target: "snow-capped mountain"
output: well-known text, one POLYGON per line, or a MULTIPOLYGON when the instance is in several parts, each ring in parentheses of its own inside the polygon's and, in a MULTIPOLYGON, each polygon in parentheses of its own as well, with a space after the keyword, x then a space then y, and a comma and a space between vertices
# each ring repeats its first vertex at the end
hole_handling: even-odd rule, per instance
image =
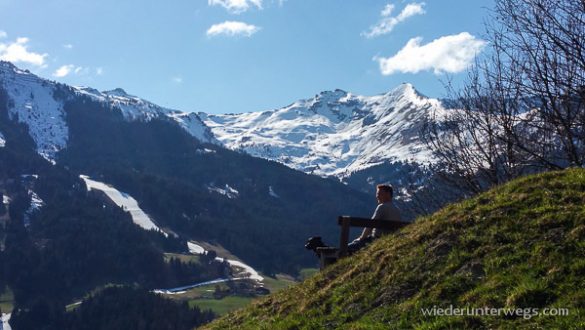
POLYGON ((129 94, 120 88, 101 92, 89 87, 71 87, 40 78, 26 70, 21 70, 8 62, 0 62, 0 83, 11 101, 9 112, 10 118, 26 124, 40 154, 47 160, 54 162, 57 153, 67 147, 69 135, 64 104, 68 99, 85 96, 104 104, 113 111, 119 111, 126 121, 149 121, 156 118, 171 119, 191 135, 203 142, 222 144, 231 149, 243 151, 253 156, 277 161, 297 170, 322 176, 334 176, 345 178, 352 174, 377 165, 399 161, 422 163, 432 161, 431 154, 419 137, 419 132, 429 113, 444 111, 439 100, 427 98, 416 91, 412 85, 404 83, 388 93, 374 96, 359 96, 340 90, 323 92, 310 99, 299 100, 283 108, 260 112, 218 115, 189 113, 165 108, 141 98, 129 94), (58 86, 71 92, 64 95, 55 92, 58 86))
MULTIPOLYGON (((216 116, 201 114, 223 142, 218 139, 198 114, 167 109, 118 89, 102 92, 86 87, 73 87, 40 78, 7 62, 0 62, 0 200, 0 226, 7 226, 5 242, 0 241, 0 256, 10 272, 8 285, 25 298, 16 298, 19 306, 27 306, 26 301, 62 293, 55 301, 68 301, 107 283, 156 283, 167 279, 177 280, 162 254, 198 251, 192 242, 208 243, 241 258, 243 262, 267 274, 294 273, 315 264, 313 253, 299 253, 306 238, 318 234, 331 243, 338 235, 337 217, 341 215, 368 216, 376 205, 370 190, 370 182, 380 182, 380 175, 404 178, 404 173, 415 173, 419 169, 396 161, 388 168, 386 161, 411 159, 423 162, 428 156, 416 134, 424 114, 437 105, 414 92, 413 86, 405 85, 387 94, 371 97, 355 96, 342 91, 325 92, 282 109, 260 113, 216 116), (294 170, 289 167, 325 175, 344 175, 352 171, 359 171, 345 178, 347 184, 294 170), (224 146, 245 150, 258 157, 230 150, 224 146)), ((415 214, 400 206, 406 220, 415 214)))
MULTIPOLYGON (((73 87, 40 78, 7 62, 0 62, 0 90, 8 101, 7 108, 10 119, 25 124, 39 154, 54 164, 58 155, 67 155, 74 134, 87 135, 87 129, 74 133, 70 127, 72 118, 87 121, 87 116, 78 112, 89 106, 98 104, 100 109, 96 114, 110 113, 119 120, 130 123, 148 123, 170 122, 201 142, 210 143, 246 153, 252 156, 276 161, 296 170, 325 177, 333 176, 352 187, 370 193, 376 183, 388 182, 398 186, 397 200, 406 203, 402 208, 407 210, 413 194, 430 185, 428 180, 432 175, 425 165, 433 161, 432 154, 420 138, 420 132, 430 114, 441 116, 446 112, 440 101, 422 96, 411 84, 403 84, 387 93, 374 96, 360 96, 340 90, 322 92, 309 99, 300 100, 280 109, 251 113, 216 115, 201 113, 190 113, 164 108, 137 96, 130 95, 120 88, 101 92, 89 87, 73 87)), ((225 187, 231 183, 208 181, 205 189, 216 194, 225 191, 225 196, 236 196, 225 187)), ((151 136, 151 143, 161 143, 160 136, 151 136)), ((214 150, 202 147, 200 153, 214 150)), ((280 196, 279 192, 272 191, 271 196, 280 196)), ((417 212, 408 210, 409 217, 417 212)), ((139 143, 146 143, 143 136, 139 143)), ((85 143, 94 143, 85 139, 85 143)))
POLYGON ((101 92, 88 87, 74 87, 77 93, 89 96, 97 100, 108 104, 112 107, 120 110, 125 119, 130 121, 135 120, 149 121, 155 118, 166 117, 171 118, 191 135, 201 141, 209 143, 218 143, 209 129, 195 113, 184 112, 161 107, 144 99, 129 94, 121 88, 117 88, 113 90, 101 92))
POLYGON ((0 61, 0 84, 10 96, 9 113, 9 118, 28 125, 30 135, 36 144, 37 152, 47 160, 54 161, 56 153, 66 147, 68 138, 68 128, 65 121, 65 115, 63 107, 63 102, 55 99, 53 94, 55 83, 40 78, 26 70, 21 70, 8 62, 0 61))
POLYGON ((300 267, 314 262, 313 255, 297 253, 296 245, 315 233, 328 237, 337 236, 338 230, 335 220, 340 214, 367 215, 370 211, 370 196, 333 180, 327 180, 300 172, 278 163, 224 148, 196 113, 186 113, 164 108, 119 89, 101 92, 87 87, 73 87, 40 78, 7 62, 0 62, 0 193, 4 182, 19 182, 20 175, 32 173, 39 176, 33 187, 23 187, 18 195, 10 191, 9 197, 13 200, 11 212, 17 212, 16 206, 22 206, 18 216, 28 215, 31 231, 45 232, 44 226, 60 225, 54 221, 38 220, 55 214, 54 209, 71 211, 78 219, 85 209, 77 205, 77 196, 97 205, 100 212, 109 212, 103 206, 112 207, 111 217, 121 216, 130 209, 120 208, 117 203, 103 202, 103 194, 88 193, 81 175, 87 175, 95 181, 108 183, 132 197, 161 230, 176 233, 179 238, 169 235, 167 244, 174 249, 181 249, 179 240, 217 243, 253 266, 268 272, 293 272, 300 267), (26 213, 31 202, 38 202, 35 210, 26 213), (279 254, 273 254, 273 248, 279 248, 279 254))
POLYGON ((422 164, 433 161, 431 153, 419 137, 420 130, 431 113, 440 113, 444 110, 439 100, 428 98, 418 93, 411 84, 402 84, 388 93, 374 96, 359 96, 340 90, 323 92, 310 99, 301 100, 283 108, 269 111, 238 114, 215 115, 199 113, 204 122, 210 127, 215 136, 229 148, 243 151, 251 155, 277 161, 299 170, 323 176, 335 176, 342 178, 349 176, 353 173, 385 163, 399 162, 414 162, 422 164))
POLYGON ((188 113, 161 107, 146 100, 127 94, 123 89, 119 88, 109 91, 100 92, 88 87, 71 87, 38 77, 27 70, 21 70, 9 62, 0 61, 0 86, 8 93, 8 97, 11 101, 9 105, 9 116, 11 120, 16 120, 27 125, 29 132, 35 143, 39 154, 49 161, 54 162, 57 153, 67 147, 69 133, 64 106, 65 101, 80 96, 87 96, 104 104, 113 111, 119 111, 127 121, 149 121, 155 118, 168 118, 172 120, 194 137, 203 142, 212 143, 218 143, 209 129, 195 113, 188 113), (56 92, 59 87, 68 91, 64 94, 56 92))

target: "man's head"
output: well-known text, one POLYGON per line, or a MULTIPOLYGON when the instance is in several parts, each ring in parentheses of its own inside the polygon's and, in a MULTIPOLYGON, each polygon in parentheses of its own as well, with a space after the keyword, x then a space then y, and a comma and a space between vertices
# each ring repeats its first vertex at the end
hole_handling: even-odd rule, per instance
POLYGON ((393 195, 393 190, 392 186, 383 184, 379 184, 381 185, 377 185, 377 189, 376 196, 378 202, 381 203, 391 202, 393 195))

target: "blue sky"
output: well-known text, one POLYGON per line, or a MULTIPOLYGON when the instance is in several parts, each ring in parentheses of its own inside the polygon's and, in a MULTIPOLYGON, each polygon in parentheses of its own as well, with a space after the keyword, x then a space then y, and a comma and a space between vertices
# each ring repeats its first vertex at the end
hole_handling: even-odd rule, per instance
POLYGON ((432 97, 444 97, 443 82, 450 77, 457 83, 465 76, 465 69, 475 55, 487 49, 482 26, 494 0, 438 0, 416 1, 338 0, 116 0, 87 1, 79 0, 0 0, 0 59, 8 60, 41 76, 72 85, 84 85, 104 90, 122 87, 128 92, 164 106, 186 111, 202 111, 213 113, 260 111, 284 106, 298 99, 311 97, 321 91, 339 88, 356 94, 373 95, 385 92, 404 82, 410 82, 422 93, 432 97))

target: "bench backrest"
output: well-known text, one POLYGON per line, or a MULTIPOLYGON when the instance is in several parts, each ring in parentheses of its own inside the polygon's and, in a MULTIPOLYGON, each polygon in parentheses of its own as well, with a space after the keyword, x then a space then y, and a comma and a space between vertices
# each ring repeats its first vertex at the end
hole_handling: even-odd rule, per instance
POLYGON ((347 247, 349 239, 349 233, 350 227, 359 227, 376 228, 390 230, 392 231, 397 230, 409 224, 409 222, 394 221, 382 220, 376 220, 365 218, 354 217, 346 216, 338 216, 338 223, 341 227, 340 244, 339 252, 339 256, 345 256, 347 253, 347 247))

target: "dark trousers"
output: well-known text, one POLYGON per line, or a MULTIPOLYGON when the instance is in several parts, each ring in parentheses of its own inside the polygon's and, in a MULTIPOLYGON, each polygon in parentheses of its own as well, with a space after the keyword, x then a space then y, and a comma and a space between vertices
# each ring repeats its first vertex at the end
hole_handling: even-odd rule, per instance
POLYGON ((370 243, 375 239, 373 236, 369 236, 359 241, 355 240, 348 244, 348 252, 351 254, 357 251, 366 246, 370 243))

